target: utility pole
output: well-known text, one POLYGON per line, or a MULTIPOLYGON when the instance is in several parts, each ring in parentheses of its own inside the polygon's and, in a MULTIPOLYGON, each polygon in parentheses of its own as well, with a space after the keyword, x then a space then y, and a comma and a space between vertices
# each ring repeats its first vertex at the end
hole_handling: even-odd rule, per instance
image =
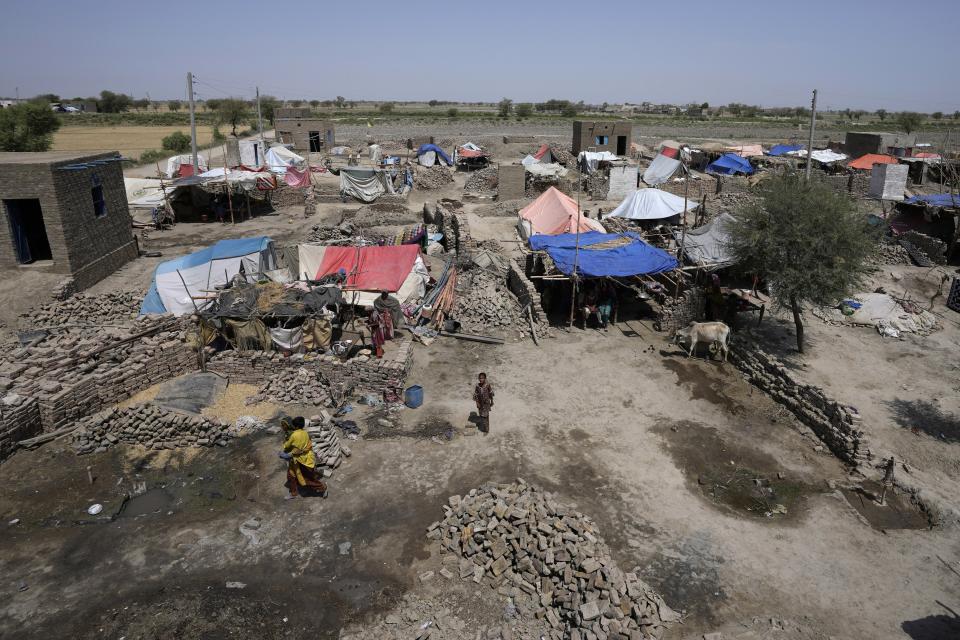
POLYGON ((805 177, 808 182, 810 180, 812 167, 812 155, 815 131, 817 91, 815 88, 813 92, 811 108, 811 118, 808 142, 807 164, 806 166, 805 177))
POLYGON ((191 146, 193 159, 192 162, 194 176, 199 175, 198 156, 195 115, 195 107, 192 72, 188 72, 187 77, 187 82, 189 105, 189 109, 191 133, 191 146))
POLYGON ((260 88, 256 87, 256 102, 257 108, 258 128, 261 144, 261 150, 264 144, 264 139, 262 118, 260 100, 259 89, 260 88))

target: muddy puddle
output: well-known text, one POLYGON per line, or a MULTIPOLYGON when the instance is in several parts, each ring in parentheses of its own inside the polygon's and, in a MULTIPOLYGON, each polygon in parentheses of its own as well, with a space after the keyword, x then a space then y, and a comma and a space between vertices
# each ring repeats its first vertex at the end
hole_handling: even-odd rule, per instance
POLYGON ((428 417, 411 426, 405 426, 397 423, 387 427, 378 420, 385 419, 385 415, 379 412, 372 415, 366 420, 361 437, 369 440, 401 438, 423 439, 445 441, 452 440, 457 434, 457 430, 452 423, 448 420, 437 417, 428 417))
POLYGON ((883 504, 879 504, 879 498, 883 492, 881 486, 874 482, 865 482, 859 487, 845 488, 841 490, 848 503, 875 529, 880 531, 904 529, 919 530, 931 528, 931 523, 927 515, 917 506, 901 495, 889 488, 883 496, 884 500, 883 504))
POLYGON ((668 450, 688 478, 689 485, 710 503, 718 508, 737 515, 774 520, 788 520, 797 516, 802 510, 805 497, 818 492, 810 484, 785 472, 773 456, 726 441, 713 428, 690 421, 678 421, 660 426, 656 429, 668 442, 668 450))
MULTIPOLYGON (((745 411, 745 407, 741 404, 727 395, 723 390, 731 386, 729 381, 723 379, 720 374, 704 368, 697 363, 674 359, 663 359, 663 366, 677 376, 676 386, 688 389, 691 400, 703 400, 719 407, 730 414, 739 415, 745 411)), ((721 366, 719 362, 712 365, 721 366)))
POLYGON ((124 507, 120 512, 119 517, 125 517, 127 518, 161 514, 169 512, 173 506, 175 499, 172 493, 163 488, 157 488, 148 491, 140 495, 132 497, 126 501, 124 507))

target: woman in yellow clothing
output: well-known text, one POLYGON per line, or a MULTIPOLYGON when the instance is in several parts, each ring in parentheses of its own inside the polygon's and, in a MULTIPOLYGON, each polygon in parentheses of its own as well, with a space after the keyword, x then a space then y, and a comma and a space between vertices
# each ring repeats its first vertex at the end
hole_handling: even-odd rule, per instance
POLYGON ((326 498, 328 492, 326 484, 320 479, 320 475, 316 469, 316 462, 309 434, 305 431, 305 418, 298 416, 291 421, 284 419, 280 422, 286 437, 280 457, 288 462, 287 480, 286 484, 290 493, 287 499, 299 497, 299 487, 306 487, 318 493, 322 497, 326 498))

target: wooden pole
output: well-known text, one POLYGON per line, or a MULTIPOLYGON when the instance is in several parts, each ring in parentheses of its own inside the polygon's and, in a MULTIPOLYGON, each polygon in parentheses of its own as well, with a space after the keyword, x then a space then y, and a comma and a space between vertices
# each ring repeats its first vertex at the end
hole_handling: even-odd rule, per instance
POLYGON ((193 297, 189 290, 185 281, 182 275, 177 268, 177 273, 183 285, 188 298, 190 299, 192 304, 194 307, 196 312, 199 314, 199 310, 193 297))
POLYGON ((235 224, 234 213, 229 183, 227 177, 228 170, 227 165, 227 152, 225 144, 223 146, 223 157, 224 179, 224 183, 226 191, 231 220, 231 224, 235 224))
POLYGON ((169 202, 163 177, 160 167, 158 162, 156 162, 157 173, 159 179, 164 201, 164 208, 173 220, 174 217, 172 207, 169 202))
MULTIPOLYGON (((681 166, 684 168, 686 174, 684 186, 684 209, 682 215, 682 228, 681 241, 678 250, 677 257, 682 266, 683 255, 685 244, 685 239, 687 227, 687 213, 688 199, 689 177, 689 171, 685 164, 681 166)), ((674 300, 676 301, 679 295, 679 280, 675 289, 674 300)))
POLYGON ((579 244, 580 240, 581 191, 582 191, 582 172, 578 172, 577 208, 576 234, 575 253, 575 259, 571 276, 572 284, 572 294, 569 327, 573 326, 575 314, 578 283, 579 244))

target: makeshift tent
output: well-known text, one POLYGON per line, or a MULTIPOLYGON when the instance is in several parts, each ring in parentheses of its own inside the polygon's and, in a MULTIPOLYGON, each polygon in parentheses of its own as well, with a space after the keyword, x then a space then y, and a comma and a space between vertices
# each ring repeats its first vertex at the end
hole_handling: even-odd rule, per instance
POLYGON ((345 167, 340 169, 340 195, 348 195, 362 202, 368 203, 373 202, 385 193, 394 193, 392 182, 388 174, 381 169, 361 167, 345 167))
POLYGON ((579 234, 567 234, 551 236, 540 235, 530 238, 530 245, 533 250, 545 250, 562 273, 569 275, 573 273, 575 261, 578 274, 587 277, 617 277, 652 274, 673 270, 679 266, 678 261, 667 252, 647 244, 636 233, 610 234, 590 232, 579 234))
POLYGON ((764 152, 762 146, 759 144, 755 144, 751 145, 739 145, 729 146, 727 149, 734 154, 744 158, 763 156, 764 152))
POLYGON ((224 285, 243 270, 246 276, 256 278, 261 274, 278 268, 272 240, 268 237, 262 236, 253 238, 222 240, 197 252, 161 263, 157 266, 151 286, 141 306, 140 315, 169 312, 178 315, 194 312, 195 308, 202 309, 211 302, 216 287, 224 285))
POLYGON ((913 154, 911 157, 916 159, 931 160, 941 160, 942 158, 940 154, 928 152, 921 152, 913 154))
POLYGON ((521 164, 526 167, 541 162, 533 156, 528 154, 521 160, 521 164))
MULTIPOLYGON (((684 212, 684 198, 672 194, 658 189, 642 189, 634 192, 630 195, 615 209, 604 217, 618 217, 635 220, 653 220, 669 218, 684 212)), ((686 202, 688 211, 695 209, 700 204, 690 200, 686 202)))
POLYGON ((542 144, 538 150, 532 157, 536 160, 545 163, 553 163, 553 157, 548 144, 542 144))
POLYGON ((568 170, 558 163, 550 163, 534 162, 525 166, 525 171, 539 177, 556 178, 567 176, 568 170))
POLYGON ((663 154, 659 153, 653 160, 643 174, 643 181, 648 185, 653 186, 664 183, 674 176, 681 167, 681 161, 663 154))
POLYGON ((805 146, 801 145, 791 145, 779 144, 774 146, 768 151, 768 155, 773 156, 780 156, 785 155, 791 152, 803 150, 805 146))
POLYGON ((596 171, 600 162, 610 162, 619 159, 616 155, 608 151, 596 152, 581 151, 578 155, 577 159, 580 170, 586 173, 592 173, 596 171))
POLYGON ((306 164, 305 159, 282 145, 275 145, 266 152, 265 157, 266 166, 274 173, 285 173, 288 167, 293 167, 299 169, 303 169, 306 164))
POLYGON ((539 234, 554 235, 568 233, 575 233, 578 227, 581 233, 590 231, 605 232, 601 224, 595 220, 578 213, 578 206, 575 200, 554 187, 550 187, 535 200, 518 212, 521 220, 521 230, 526 237, 539 234))
MULTIPOLYGON (((166 178, 188 177, 193 175, 193 167, 192 169, 193 156, 190 154, 171 157, 167 160, 166 171, 166 178)), ((208 170, 208 166, 206 158, 202 155, 198 153, 197 157, 199 171, 204 172, 208 170)))
POLYGON ((348 303, 367 307, 372 306, 374 299, 383 291, 393 292, 402 304, 423 297, 430 277, 420 254, 418 245, 370 246, 366 247, 299 245, 298 252, 302 272, 316 263, 315 279, 334 274, 343 269, 347 275, 344 298, 348 303))
MULTIPOLYGON (((830 164, 847 159, 848 155, 834 152, 828 149, 822 150, 813 150, 811 154, 812 159, 822 164, 830 164)), ((806 159, 808 153, 806 149, 788 152, 787 155, 799 157, 801 159, 806 159)))
POLYGON ((726 153, 706 167, 706 172, 715 174, 726 175, 734 175, 738 173, 748 175, 753 173, 754 169, 748 160, 732 153, 726 153))
POLYGON ((683 237, 684 256, 692 263, 710 270, 726 267, 734 263, 734 258, 729 248, 730 242, 730 229, 734 218, 726 213, 722 213, 717 217, 703 226, 687 231, 684 238, 682 231, 674 231, 673 235, 679 245, 683 237))
POLYGON ((852 169, 871 170, 874 164, 897 164, 898 160, 894 157, 889 155, 868 153, 848 163, 847 166, 852 169))
POLYGON ((960 195, 955 195, 948 193, 941 193, 939 194, 934 194, 918 195, 908 198, 904 201, 906 204, 923 205, 927 205, 933 207, 960 207, 960 195))
POLYGON ((436 162, 438 158, 442 159, 448 166, 452 166, 453 162, 445 153, 441 148, 434 144, 424 144, 419 147, 417 151, 418 162, 423 166, 433 166, 436 162))
POLYGON ((139 208, 152 209, 163 204, 164 196, 158 179, 128 178, 124 177, 124 181, 128 204, 131 208, 139 208))

